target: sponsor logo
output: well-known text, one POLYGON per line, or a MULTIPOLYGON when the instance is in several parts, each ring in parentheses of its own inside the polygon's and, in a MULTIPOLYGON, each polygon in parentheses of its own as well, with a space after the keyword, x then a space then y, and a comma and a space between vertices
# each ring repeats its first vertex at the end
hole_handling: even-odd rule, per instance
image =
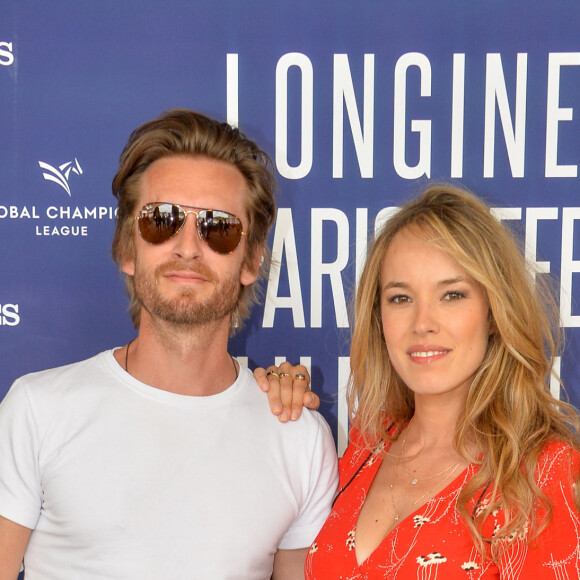
POLYGON ((57 168, 54 167, 45 162, 41 161, 38 162, 40 167, 44 170, 43 175, 44 179, 56 183, 65 190, 70 198, 71 194, 71 190, 68 182, 71 172, 80 176, 83 172, 81 167, 76 157, 75 157, 74 161, 70 161, 61 165, 57 168))
MULTIPOLYGON (((82 238, 90 235, 91 224, 114 221, 116 217, 116 208, 108 205, 95 205, 91 206, 73 205, 53 205, 47 206, 42 203, 30 205, 0 205, 0 220, 22 220, 32 225, 31 229, 34 236, 51 237, 82 238)), ((37 161, 45 181, 55 183, 67 193, 68 197, 73 198, 69 181, 73 174, 79 176, 83 175, 83 170, 77 158, 55 167, 43 161, 37 161)))
POLYGON ((0 66, 10 66, 14 63, 13 44, 10 42, 0 42, 0 66))
POLYGON ((15 326, 20 323, 19 308, 19 304, 0 304, 0 326, 15 326))

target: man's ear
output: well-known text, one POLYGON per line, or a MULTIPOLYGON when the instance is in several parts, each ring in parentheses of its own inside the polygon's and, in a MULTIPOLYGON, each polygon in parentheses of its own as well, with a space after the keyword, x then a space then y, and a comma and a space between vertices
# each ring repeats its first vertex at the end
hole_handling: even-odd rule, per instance
POLYGON ((246 257, 243 264, 240 275, 240 283, 245 286, 252 284, 257 280, 259 270, 263 255, 263 252, 262 248, 257 248, 253 256, 249 261, 246 257))
POLYGON ((128 253, 123 255, 120 262, 121 270, 123 273, 129 276, 133 276, 135 272, 135 261, 134 252, 132 256, 128 253))

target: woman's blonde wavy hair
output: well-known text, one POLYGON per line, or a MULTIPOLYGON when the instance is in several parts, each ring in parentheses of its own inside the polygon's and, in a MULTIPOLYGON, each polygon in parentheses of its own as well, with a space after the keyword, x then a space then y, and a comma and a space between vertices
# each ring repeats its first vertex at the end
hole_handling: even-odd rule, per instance
MULTIPOLYGON (((541 452, 548 440, 561 440, 580 450, 578 415, 573 407, 552 397, 548 386, 560 343, 560 330, 558 310, 544 276, 533 276, 513 236, 490 212, 489 207, 468 191, 446 184, 430 187, 416 199, 408 203, 385 224, 372 245, 361 277, 355 303, 355 323, 351 349, 351 373, 348 396, 352 425, 362 432, 366 446, 373 447, 380 438, 396 438, 400 429, 391 437, 386 433, 386 420, 404 425, 414 414, 414 395, 397 374, 390 361, 382 332, 380 292, 380 273, 385 254, 395 234, 411 225, 434 247, 447 253, 483 288, 489 303, 491 336, 486 355, 470 387, 464 410, 455 428, 455 445, 459 453, 471 462, 466 442, 483 451, 480 468, 461 492, 458 506, 481 552, 497 560, 506 544, 505 540, 528 526, 530 542, 544 528, 552 515, 550 503, 535 483, 536 466, 541 452), (485 538, 482 531, 484 520, 501 505, 505 511, 506 523, 496 535, 489 551, 490 538, 485 538), (473 501, 485 488, 492 499, 473 514, 473 501), (537 506, 542 506, 545 517, 538 516, 537 506)), ((580 510, 580 483, 576 484, 576 505, 580 510)))

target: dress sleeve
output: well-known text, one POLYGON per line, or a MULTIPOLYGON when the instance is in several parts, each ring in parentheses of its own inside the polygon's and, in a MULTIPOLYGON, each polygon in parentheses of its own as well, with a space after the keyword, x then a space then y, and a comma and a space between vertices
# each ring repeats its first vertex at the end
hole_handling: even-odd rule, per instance
POLYGON ((28 392, 22 379, 18 379, 0 404, 0 515, 23 526, 33 529, 36 525, 40 512, 42 501, 42 493, 38 460, 39 454, 39 439, 28 392))
POLYGON ((552 504, 553 514, 549 523, 539 536, 528 545, 517 541, 513 545, 502 557, 500 578, 507 580, 522 578, 540 578, 544 579, 579 578, 580 562, 580 516, 574 501, 574 482, 578 475, 580 467, 579 453, 562 444, 553 444, 542 455, 538 470, 538 484, 552 504))
POLYGON ((315 413, 317 424, 316 434, 312 440, 310 467, 305 498, 301 505, 298 517, 284 536, 278 547, 282 549, 292 549, 308 547, 314 540, 329 514, 332 501, 336 492, 338 481, 337 458, 335 443, 328 425, 321 415, 315 413))

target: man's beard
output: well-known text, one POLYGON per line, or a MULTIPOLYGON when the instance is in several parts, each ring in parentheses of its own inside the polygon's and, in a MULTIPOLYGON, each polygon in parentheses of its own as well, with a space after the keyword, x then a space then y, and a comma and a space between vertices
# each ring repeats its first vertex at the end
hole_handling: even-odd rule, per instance
POLYGON ((153 272, 147 271, 135 271, 134 280, 135 293, 140 304, 153 317, 177 325, 203 325, 222 320, 234 311, 240 292, 240 272, 235 272, 221 283, 217 283, 216 277, 210 269, 201 264, 188 268, 177 262, 173 262, 157 267, 153 272), (213 291, 202 299, 198 297, 199 289, 194 287, 185 287, 180 289, 179 295, 170 299, 162 296, 159 290, 159 282, 167 271, 175 272, 180 270, 196 272, 206 278, 206 284, 213 284, 213 291))

